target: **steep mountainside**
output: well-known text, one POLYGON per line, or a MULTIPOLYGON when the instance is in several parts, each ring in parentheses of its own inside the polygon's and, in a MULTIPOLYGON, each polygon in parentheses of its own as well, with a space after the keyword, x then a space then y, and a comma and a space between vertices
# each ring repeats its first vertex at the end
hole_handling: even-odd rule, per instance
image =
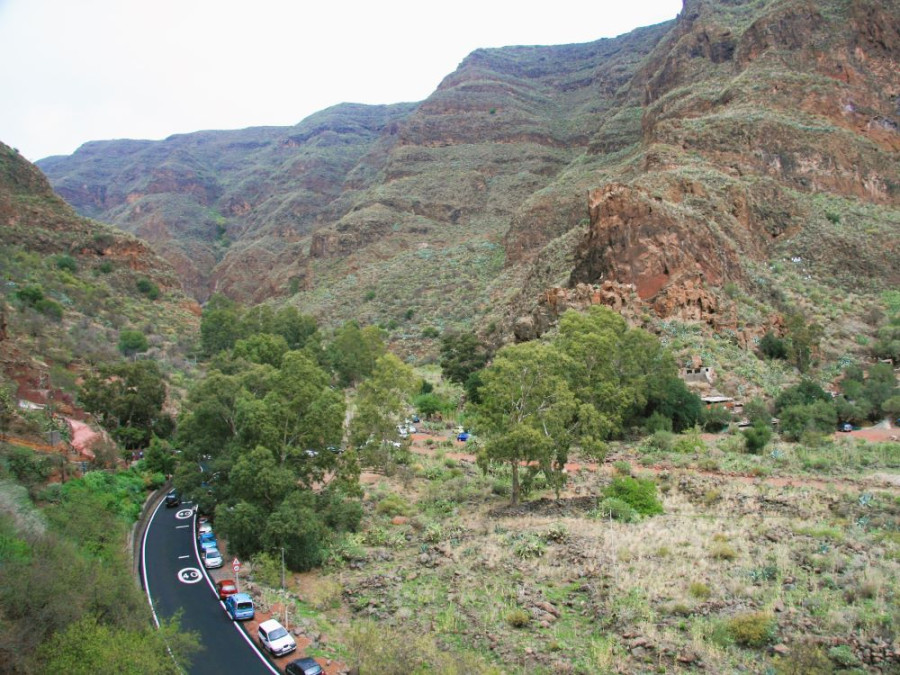
POLYGON ((18 396, 40 403, 53 396, 56 406, 71 413, 76 379, 85 371, 101 363, 122 358, 116 349, 121 329, 139 331, 148 339, 148 354, 158 360, 179 359, 198 331, 199 305, 185 296, 174 270, 143 241, 114 228, 79 216, 53 192, 44 175, 14 150, 0 143, 0 266, 3 282, 0 292, 0 385, 18 390, 18 396))
POLYGON ((290 128, 189 134, 157 143, 122 141, 88 144, 72 155, 39 162, 58 192, 83 213, 108 220, 148 239, 175 265, 188 290, 201 300, 216 288, 244 301, 287 300, 331 323, 352 317, 390 327, 395 343, 417 343, 422 327, 499 327, 498 335, 528 339, 549 328, 562 307, 604 301, 644 323, 655 318, 703 322, 746 343, 777 324, 787 306, 805 310, 859 293, 840 315, 862 315, 878 291, 900 284, 900 79, 900 6, 896 0, 687 0, 677 20, 611 39, 577 45, 477 50, 421 104, 385 107, 337 106, 290 128))

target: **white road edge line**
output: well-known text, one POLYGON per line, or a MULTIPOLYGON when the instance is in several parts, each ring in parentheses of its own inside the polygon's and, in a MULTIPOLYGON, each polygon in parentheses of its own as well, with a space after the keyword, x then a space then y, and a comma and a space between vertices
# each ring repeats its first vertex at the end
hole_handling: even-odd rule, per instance
MULTIPOLYGON (((232 625, 237 632, 247 643, 259 657, 262 663, 266 665, 270 671, 276 675, 280 675, 280 671, 276 669, 247 634, 245 630, 240 626, 238 621, 232 621, 232 625)), ((207 581, 214 595, 218 597, 216 591, 215 586, 211 578, 205 565, 200 557, 197 542, 197 537, 194 537, 194 546, 195 554, 200 562, 199 566, 207 581)), ((195 508, 193 523, 196 527, 197 514, 197 510, 195 508)), ((220 600, 218 601, 224 612, 224 603, 220 600)))
POLYGON ((141 568, 144 585, 148 601, 156 627, 159 628, 160 624, 152 600, 147 573, 146 558, 146 546, 147 534, 154 519, 159 509, 162 505, 164 500, 161 500, 150 517, 145 528, 142 540, 141 553, 141 568))

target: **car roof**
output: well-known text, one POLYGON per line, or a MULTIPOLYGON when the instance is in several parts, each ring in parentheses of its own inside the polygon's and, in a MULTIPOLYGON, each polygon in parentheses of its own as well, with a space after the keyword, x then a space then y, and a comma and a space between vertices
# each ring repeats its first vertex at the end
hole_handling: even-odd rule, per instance
POLYGON ((236 586, 235 582, 233 580, 229 579, 224 579, 216 582, 216 586, 222 586, 227 585, 236 586))
POLYGON ((290 663, 303 666, 321 665, 313 658, 311 657, 303 657, 295 660, 290 663))
POLYGON ((228 597, 233 598, 233 602, 241 602, 248 601, 252 602, 252 598, 246 593, 237 593, 228 597))
POLYGON ((218 549, 214 547, 210 547, 205 549, 205 553, 207 557, 214 556, 221 556, 221 554, 218 549))
POLYGON ((259 628, 261 628, 267 632, 279 627, 283 627, 279 624, 281 623, 274 619, 270 619, 259 624, 259 628))

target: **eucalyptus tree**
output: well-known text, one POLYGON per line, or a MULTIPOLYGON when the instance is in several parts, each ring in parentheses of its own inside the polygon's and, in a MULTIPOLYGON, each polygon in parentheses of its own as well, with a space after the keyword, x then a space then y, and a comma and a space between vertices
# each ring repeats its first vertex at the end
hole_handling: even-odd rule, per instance
POLYGON ((504 347, 497 353, 491 365, 482 371, 481 403, 474 407, 478 432, 487 438, 477 453, 478 464, 485 472, 491 464, 505 464, 510 467, 512 479, 511 503, 515 505, 519 501, 521 489, 520 472, 524 466, 530 471, 542 471, 553 484, 558 485, 562 476, 578 410, 578 403, 567 381, 567 375, 573 368, 572 360, 552 345, 536 341, 504 347))
POLYGON ((359 387, 355 414, 350 424, 350 439, 353 446, 360 449, 363 461, 378 468, 386 469, 393 459, 392 444, 399 441, 398 426, 403 419, 405 411, 419 383, 411 367, 391 353, 386 353, 377 359, 371 377, 364 381, 359 387))

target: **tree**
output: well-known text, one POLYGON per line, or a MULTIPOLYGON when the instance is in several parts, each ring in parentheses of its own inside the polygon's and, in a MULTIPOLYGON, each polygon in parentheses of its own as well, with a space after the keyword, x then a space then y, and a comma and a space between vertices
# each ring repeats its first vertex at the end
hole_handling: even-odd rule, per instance
POLYGON ((623 349, 623 339, 628 329, 623 318, 605 307, 595 306, 584 313, 567 312, 560 318, 559 335, 555 342, 556 347, 572 361, 573 365, 566 373, 572 391, 579 401, 588 404, 597 411, 593 424, 600 439, 608 439, 620 433, 629 410, 643 405, 646 399, 641 374, 635 382, 635 372, 624 356, 623 349))
POLYGON ((874 420, 878 418, 883 410, 883 404, 891 397, 898 393, 896 377, 890 364, 884 363, 876 363, 869 368, 868 375, 863 384, 862 392, 864 397, 871 402, 873 410, 870 418, 874 420))
POLYGON ((488 439, 477 455, 478 464, 485 472, 491 463, 509 464, 512 475, 511 504, 517 504, 520 496, 520 469, 523 464, 543 472, 552 483, 556 482, 564 467, 578 407, 564 375, 572 369, 572 361, 552 346, 539 342, 530 342, 503 348, 497 354, 492 364, 483 370, 482 402, 475 407, 476 424, 488 439))
POLYGON ((315 511, 315 497, 312 492, 298 490, 291 493, 265 520, 265 526, 263 534, 263 546, 272 553, 284 550, 285 563, 291 570, 306 571, 321 564, 324 556, 324 549, 329 537, 328 530, 319 514, 315 511))
POLYGON ((837 422, 837 412, 834 405, 829 401, 820 400, 809 404, 794 405, 783 410, 780 416, 780 425, 782 433, 788 438, 794 440, 799 440, 804 432, 810 431, 829 434, 835 430, 837 422))
POLYGON ((140 330, 134 330, 127 329, 120 331, 118 349, 124 356, 132 356, 138 353, 146 352, 149 348, 149 344, 145 335, 140 330))
MULTIPOLYGON (((672 420, 672 430, 678 433, 693 427, 702 420, 706 419, 702 401, 697 394, 689 390, 683 380, 673 374, 665 375, 658 374, 650 380, 652 385, 648 395, 647 411, 658 412, 672 420)), ((712 426, 727 426, 727 421, 731 416, 726 409, 727 416, 721 415, 711 419, 712 426)))
POLYGON ((781 392, 775 401, 774 405, 776 414, 780 414, 786 408, 799 405, 806 405, 811 404, 817 401, 831 402, 831 397, 821 386, 809 379, 804 379, 798 384, 788 388, 781 392))
POLYGON ((244 501, 240 501, 232 505, 221 503, 215 507, 215 521, 217 531, 221 531, 228 541, 229 550, 242 557, 248 557, 262 549, 262 525, 265 521, 267 512, 258 506, 244 501))
POLYGON ((270 365, 275 368, 279 368, 283 357, 288 352, 288 343, 283 336, 262 333, 252 335, 244 339, 237 340, 234 346, 233 353, 234 358, 238 359, 243 358, 253 363, 270 365))
POLYGON ((273 329, 275 333, 284 337, 290 350, 298 350, 303 348, 315 338, 318 328, 315 319, 308 315, 301 314, 295 307, 285 306, 276 312, 273 322, 273 329))
POLYGON ((759 341, 759 350, 766 358, 773 359, 778 359, 785 360, 788 356, 788 349, 784 339, 778 337, 769 330, 759 341))
POLYGON ((798 311, 787 315, 785 321, 786 331, 785 329, 788 356, 790 360, 801 373, 807 372, 812 363, 814 356, 818 350, 819 343, 824 333, 823 328, 814 322, 807 323, 805 317, 798 311))
POLYGON ((900 395, 895 395, 885 401, 882 405, 882 409, 886 415, 893 419, 900 419, 900 395))
POLYGON ((337 374, 342 385, 348 386, 359 382, 373 372, 377 359, 385 353, 383 333, 378 327, 372 325, 362 329, 355 321, 345 323, 336 333, 333 342, 329 345, 327 350, 331 364, 337 374))
POLYGON ((194 464, 205 456, 217 457, 234 444, 238 431, 237 411, 239 399, 248 380, 257 381, 273 375, 271 367, 256 366, 240 375, 226 375, 218 371, 211 371, 207 377, 196 382, 189 392, 182 409, 176 436, 177 444, 194 464))
POLYGON ((442 375, 448 380, 464 385, 472 374, 484 368, 489 357, 487 349, 481 344, 474 332, 451 333, 443 334, 440 347, 442 375))
POLYGON ((86 410, 96 415, 101 424, 129 448, 146 446, 154 432, 164 438, 171 429, 171 419, 162 411, 167 393, 165 381, 155 361, 140 361, 123 363, 101 368, 99 375, 87 377, 81 389, 80 396, 82 404, 86 410))
POLYGON ((401 361, 394 354, 386 353, 378 359, 371 377, 360 385, 357 400, 356 414, 350 424, 350 441, 355 447, 369 450, 362 459, 382 469, 387 469, 392 457, 391 444, 399 438, 397 427, 402 419, 409 400, 416 391, 418 382, 411 367, 401 361))
POLYGON ((229 480, 234 496, 260 507, 266 512, 270 512, 283 501, 296 484, 294 473, 287 467, 277 461, 271 450, 262 446, 258 446, 249 452, 241 454, 235 462, 229 475, 229 480))
POLYGON ((155 435, 150 438, 149 446, 144 456, 144 462, 148 471, 161 473, 166 476, 172 475, 174 473, 176 462, 171 445, 166 441, 162 440, 155 435))
POLYGON ((200 328, 202 353, 208 357, 233 347, 235 343, 241 336, 239 321, 240 312, 234 302, 219 294, 214 294, 207 303, 203 310, 200 328))
POLYGON ((760 424, 767 427, 771 426, 772 415, 767 404, 762 398, 757 396, 747 402, 744 406, 744 413, 746 417, 752 425, 760 424))
POLYGON ((441 411, 445 410, 448 406, 447 401, 437 394, 433 393, 424 393, 415 397, 414 402, 415 409, 424 417, 428 418, 441 411))

